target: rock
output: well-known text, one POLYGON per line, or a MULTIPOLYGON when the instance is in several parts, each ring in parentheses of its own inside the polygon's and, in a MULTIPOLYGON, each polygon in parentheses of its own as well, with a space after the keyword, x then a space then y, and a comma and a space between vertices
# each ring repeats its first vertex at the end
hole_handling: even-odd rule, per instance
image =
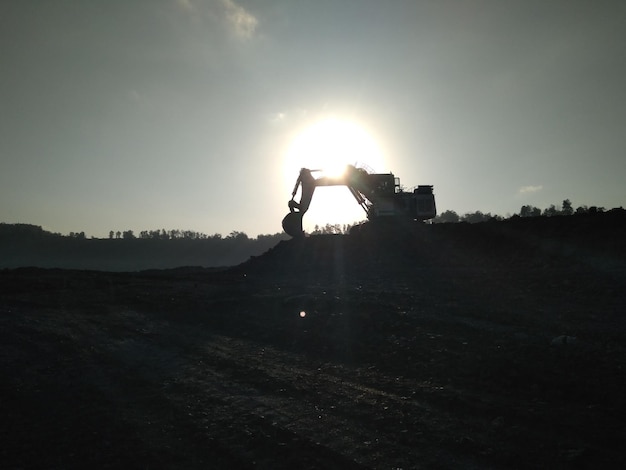
POLYGON ((552 339, 551 344, 557 346, 568 345, 572 345, 577 343, 578 342, 577 337, 565 335, 561 335, 552 339))

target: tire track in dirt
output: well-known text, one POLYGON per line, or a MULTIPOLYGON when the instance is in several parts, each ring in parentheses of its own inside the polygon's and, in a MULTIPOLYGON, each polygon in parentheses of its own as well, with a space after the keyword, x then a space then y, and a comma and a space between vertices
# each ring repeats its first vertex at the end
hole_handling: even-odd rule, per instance
POLYGON ((444 389, 428 383, 390 379, 372 370, 357 371, 333 364, 310 364, 302 357, 248 341, 220 336, 212 336, 209 341, 200 346, 195 363, 186 367, 169 388, 169 398, 201 417, 198 425, 212 427, 220 432, 229 428, 232 435, 211 436, 234 451, 246 452, 241 441, 253 434, 264 436, 270 445, 278 443, 278 455, 269 456, 273 462, 287 461, 297 455, 297 463, 316 462, 311 468, 345 467, 350 463, 372 468, 391 468, 442 467, 485 468, 474 455, 480 454, 479 444, 468 438, 468 424, 439 405, 434 405, 428 397, 444 389), (388 390, 372 386, 371 382, 391 385, 388 390))

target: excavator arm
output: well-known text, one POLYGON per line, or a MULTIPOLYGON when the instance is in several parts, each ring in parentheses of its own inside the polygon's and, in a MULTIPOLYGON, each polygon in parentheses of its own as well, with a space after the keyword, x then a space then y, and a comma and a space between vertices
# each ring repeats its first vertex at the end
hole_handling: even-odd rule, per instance
POLYGON ((308 209, 310 205, 316 185, 316 180, 311 173, 318 170, 311 170, 304 168, 302 168, 299 175, 293 190, 291 199, 288 204, 291 213, 297 209, 303 216, 308 209), (301 187, 301 195, 299 203, 294 199, 300 187, 301 187))
POLYGON ((367 173, 352 166, 348 166, 344 175, 334 177, 324 176, 316 178, 312 174, 322 170, 311 170, 306 168, 302 168, 292 192, 292 197, 288 204, 290 212, 283 220, 282 225, 286 233, 295 238, 303 235, 302 224, 302 216, 308 211, 316 187, 321 186, 335 186, 342 185, 347 186, 351 193, 367 214, 369 210, 369 206, 366 197, 354 186, 353 182, 356 178, 358 173, 362 171, 366 176, 367 173), (300 201, 294 199, 301 188, 300 201))

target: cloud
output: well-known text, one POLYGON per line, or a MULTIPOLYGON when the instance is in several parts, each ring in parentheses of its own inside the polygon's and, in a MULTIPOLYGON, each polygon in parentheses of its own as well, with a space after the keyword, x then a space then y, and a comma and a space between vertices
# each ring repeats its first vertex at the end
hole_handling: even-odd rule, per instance
POLYGON ((222 3, 226 11, 226 17, 233 31, 238 38, 246 40, 252 38, 258 25, 258 19, 250 13, 244 8, 237 4, 232 0, 221 0, 222 3))
POLYGON ((524 186, 519 189, 519 193, 522 194, 535 193, 540 191, 544 188, 543 187, 542 185, 531 185, 527 186, 524 186))
POLYGON ((191 0, 175 0, 175 3, 179 5, 182 9, 189 11, 194 11, 195 9, 193 4, 191 0))
POLYGON ((233 0, 173 0, 180 10, 190 17, 194 22, 202 24, 211 23, 215 22, 224 24, 235 37, 240 40, 249 40, 254 36, 259 23, 258 19, 243 7, 239 5, 233 0))

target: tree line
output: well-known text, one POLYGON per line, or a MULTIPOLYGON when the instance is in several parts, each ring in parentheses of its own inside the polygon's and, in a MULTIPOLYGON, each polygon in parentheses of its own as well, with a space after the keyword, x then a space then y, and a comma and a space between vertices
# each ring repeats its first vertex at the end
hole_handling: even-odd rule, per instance
MULTIPOLYGON (((218 233, 212 235, 208 235, 204 233, 189 230, 171 229, 173 230, 159 229, 154 230, 142 230, 137 236, 133 230, 119 231, 109 231, 108 238, 111 239, 133 239, 137 238, 141 239, 164 240, 184 239, 191 240, 222 239, 222 235, 218 233)), ((235 238, 242 235, 248 238, 248 236, 242 232, 234 231, 225 237, 228 238, 235 238)))
MULTIPOLYGON (((523 205, 518 213, 506 217, 488 212, 476 211, 463 214, 459 214, 453 210, 446 210, 432 219, 432 223, 478 223, 482 222, 504 220, 509 217, 538 217, 542 216, 547 217, 603 213, 607 210, 603 207, 582 205, 574 209, 570 199, 564 199, 559 207, 552 203, 549 207, 543 209, 530 205, 523 205)), ((365 222, 361 221, 354 224, 336 224, 316 225, 310 235, 329 234, 347 234, 353 226, 365 222)))
MULTIPOLYGON (((25 224, 12 224, 0 223, 0 269, 28 266, 119 271, 129 271, 145 269, 161 269, 186 266, 216 267, 238 265, 253 256, 260 255, 289 237, 284 233, 279 233, 249 237, 245 232, 233 231, 225 236, 218 234, 209 235, 189 230, 145 230, 136 235, 132 230, 110 231, 108 238, 88 238, 84 232, 71 232, 67 235, 46 231, 40 226, 25 224)), ((569 216, 584 214, 599 214, 605 212, 605 207, 581 206, 574 208, 570 200, 566 198, 558 208, 555 204, 543 209, 529 205, 522 206, 519 213, 506 217, 515 218, 569 216)), ((452 210, 446 210, 433 219, 432 223, 474 223, 505 219, 501 216, 477 211, 460 215, 452 210)), ((327 224, 323 226, 316 225, 310 235, 349 233, 352 224, 327 224)))
MULTIPOLYGON (((240 241, 249 240, 253 241, 258 240, 275 239, 279 240, 285 238, 284 234, 279 233, 271 234, 262 234, 255 237, 249 237, 246 233, 238 231, 233 231, 225 236, 219 233, 208 235, 203 233, 190 230, 183 230, 175 229, 171 230, 158 229, 140 231, 138 237, 133 230, 117 231, 110 230, 108 237, 109 240, 116 239, 121 239, 128 240, 132 239, 151 240, 238 240, 240 241)), ((84 240, 89 239, 84 232, 69 232, 68 236, 57 232, 50 232, 37 225, 20 223, 14 224, 0 223, 0 239, 4 240, 11 239, 34 239, 38 240, 47 239, 60 239, 64 238, 84 240)), ((96 237, 90 237, 91 240, 103 240, 96 237)))
MULTIPOLYGON (((582 205, 574 209, 572 203, 569 199, 565 199, 558 208, 554 203, 548 207, 543 209, 530 205, 523 205, 518 213, 512 215, 511 217, 538 217, 542 216, 547 217, 602 213, 607 210, 603 207, 582 205)), ((493 215, 489 212, 485 213, 477 211, 460 215, 453 210, 447 210, 433 218, 433 223, 458 223, 462 222, 471 223, 475 223, 484 222, 492 220, 503 220, 506 218, 499 215, 493 215)))

